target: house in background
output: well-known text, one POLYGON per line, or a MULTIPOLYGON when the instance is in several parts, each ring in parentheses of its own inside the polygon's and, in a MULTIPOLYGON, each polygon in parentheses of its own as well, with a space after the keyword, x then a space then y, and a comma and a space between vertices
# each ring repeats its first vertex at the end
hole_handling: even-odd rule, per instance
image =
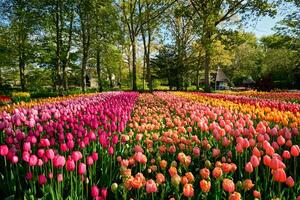
POLYGON ((230 81, 225 74, 221 69, 219 66, 218 68, 215 81, 215 89, 218 90, 225 90, 229 89, 229 85, 230 81))

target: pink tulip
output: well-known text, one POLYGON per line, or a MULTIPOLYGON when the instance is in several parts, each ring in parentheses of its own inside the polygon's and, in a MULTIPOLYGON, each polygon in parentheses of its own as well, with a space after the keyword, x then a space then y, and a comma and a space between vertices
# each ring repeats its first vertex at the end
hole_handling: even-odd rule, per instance
POLYGON ((251 163, 252 162, 247 162, 249 163, 246 163, 245 167, 245 171, 249 173, 252 173, 253 171, 253 167, 251 163))
POLYGON ((31 155, 29 159, 29 166, 35 166, 37 164, 38 160, 38 159, 36 155, 31 155))
POLYGON ((32 172, 27 172, 26 174, 26 178, 27 180, 31 180, 33 177, 33 176, 32 172))
POLYGON ((108 194, 107 188, 102 188, 101 191, 101 195, 105 200, 107 198, 108 194))
POLYGON ((86 173, 86 165, 84 163, 80 163, 78 169, 78 174, 80 174, 81 175, 86 173))
POLYGON ((114 153, 114 149, 111 145, 108 149, 108 151, 109 155, 113 155, 114 153))
POLYGON ((45 153, 47 158, 50 160, 52 160, 53 159, 55 155, 53 149, 47 149, 45 153))
POLYGON ((93 185, 91 189, 91 196, 94 198, 98 197, 100 192, 98 186, 94 185, 93 185))
POLYGON ((155 182, 151 179, 147 181, 146 184, 146 192, 149 193, 153 193, 157 192, 157 187, 155 182))
POLYGON ((57 176, 57 180, 58 182, 62 182, 63 180, 63 174, 59 173, 57 176))
POLYGON ((89 166, 93 165, 94 161, 92 157, 93 156, 88 156, 87 159, 87 165, 89 166))
POLYGON ((67 171, 74 171, 75 169, 75 163, 72 159, 68 159, 66 162, 66 167, 67 171))
POLYGON ((300 153, 300 149, 298 145, 293 145, 290 150, 292 156, 294 157, 298 157, 300 153))
POLYGON ((28 151, 28 153, 31 149, 31 145, 30 142, 25 142, 23 145, 23 151, 28 151))
POLYGON ((72 159, 76 162, 80 160, 81 158, 82 160, 82 153, 79 151, 73 151, 72 154, 72 159))
POLYGON ((259 166, 260 162, 259 158, 253 155, 252 157, 251 155, 250 161, 253 167, 255 168, 259 166))
POLYGON ((98 153, 97 152, 93 152, 92 155, 93 160, 96 161, 98 160, 98 153))
POLYGON ((58 155, 54 157, 53 162, 54 167, 58 168, 62 168, 65 164, 66 163, 65 158, 66 157, 58 155))
POLYGON ((22 160, 26 162, 29 162, 30 158, 30 153, 26 151, 25 150, 22 154, 22 160))
POLYGON ((47 183, 47 177, 43 174, 42 174, 38 176, 38 181, 40 185, 43 185, 47 183))
POLYGON ((6 156, 8 153, 8 149, 7 145, 1 145, 0 148, 0 155, 2 156, 6 156))

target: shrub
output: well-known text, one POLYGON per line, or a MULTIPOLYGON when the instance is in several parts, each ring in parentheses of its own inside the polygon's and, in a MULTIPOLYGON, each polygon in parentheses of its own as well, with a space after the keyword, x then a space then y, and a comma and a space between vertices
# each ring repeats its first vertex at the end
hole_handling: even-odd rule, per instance
POLYGON ((16 102, 17 103, 22 101, 27 102, 30 100, 30 93, 26 92, 13 92, 12 94, 12 98, 13 102, 16 102))

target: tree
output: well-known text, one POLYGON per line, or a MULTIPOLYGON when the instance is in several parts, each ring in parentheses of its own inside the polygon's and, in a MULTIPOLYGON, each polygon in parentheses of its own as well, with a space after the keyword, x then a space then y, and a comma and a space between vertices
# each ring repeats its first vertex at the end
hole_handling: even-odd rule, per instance
POLYGON ((173 74, 178 73, 178 69, 176 65, 177 62, 176 53, 173 46, 163 46, 159 51, 155 58, 151 59, 151 66, 154 70, 154 74, 153 74, 157 79, 161 79, 163 83, 166 82, 169 87, 169 90, 171 90, 175 87, 177 87, 177 77, 173 74))
POLYGON ((107 59, 105 58, 101 59, 101 57, 105 57, 105 55, 110 56, 104 52, 106 52, 107 48, 111 48, 112 45, 117 45, 121 39, 120 38, 120 30, 118 18, 116 10, 111 1, 98 0, 94 0, 92 3, 93 11, 92 16, 93 14, 92 21, 92 30, 91 47, 93 51, 96 58, 97 79, 98 85, 98 91, 103 91, 102 77, 101 75, 103 70, 101 66, 101 60, 107 59))
POLYGON ((38 26, 39 14, 35 7, 37 2, 33 0, 30 3, 24 0, 13 0, 9 1, 2 1, 0 5, 2 9, 1 8, 2 22, 6 21, 9 26, 10 26, 14 40, 13 45, 17 55, 19 69, 20 83, 22 91, 27 91, 26 74, 25 69, 29 59, 32 58, 33 49, 29 36, 33 34, 37 27, 38 26))
POLYGON ((245 17, 249 17, 251 15, 258 15, 275 14, 275 3, 271 3, 267 0, 249 0, 251 1, 243 0, 235 0, 231 1, 227 0, 212 0, 208 1, 198 0, 190 0, 193 7, 198 16, 199 24, 201 24, 202 30, 200 33, 201 35, 201 43, 204 49, 205 55, 205 61, 204 59, 205 67, 205 90, 208 91, 210 90, 209 72, 211 67, 212 45, 216 35, 218 32, 219 25, 222 23, 227 22, 234 16, 238 14, 245 17))
POLYGON ((133 90, 137 90, 137 64, 136 66, 137 56, 136 54, 137 50, 137 38, 140 33, 142 27, 146 24, 151 22, 152 21, 157 19, 167 9, 177 1, 178 0, 170 1, 172 2, 167 1, 163 1, 160 3, 155 7, 155 11, 150 14, 148 13, 146 18, 142 17, 142 15, 144 15, 139 8, 139 4, 141 4, 142 0, 120 0, 120 1, 118 5, 122 13, 122 17, 123 23, 125 23, 127 27, 128 34, 129 36, 131 49, 132 59, 131 58, 132 66, 132 88, 133 90))
POLYGON ((191 63, 193 62, 190 57, 191 53, 191 49, 192 43, 195 38, 195 33, 194 31, 192 17, 193 13, 190 12, 189 7, 190 6, 183 2, 178 2, 170 11, 168 14, 167 21, 169 30, 170 30, 174 45, 173 47, 175 51, 176 59, 177 61, 175 65, 176 67, 176 73, 173 74, 176 78, 176 86, 177 90, 181 90, 187 87, 189 75, 191 71, 191 63))

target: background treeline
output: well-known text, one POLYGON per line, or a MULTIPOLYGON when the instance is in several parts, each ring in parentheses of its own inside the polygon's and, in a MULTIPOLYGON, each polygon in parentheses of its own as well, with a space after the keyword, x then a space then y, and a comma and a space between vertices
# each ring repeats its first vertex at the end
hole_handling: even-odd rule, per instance
POLYGON ((188 0, 32 0, 0 0, 0 87, 3 94, 13 90, 29 91, 38 96, 45 95, 119 89, 147 90, 160 89, 198 89, 203 88, 208 91, 214 86, 215 70, 220 66, 230 79, 230 84, 238 86, 250 80, 256 83, 252 86, 265 90, 275 89, 300 88, 300 0, 275 1, 263 0, 188 0), (292 8, 284 15, 284 19, 274 27, 276 34, 264 37, 258 38, 252 33, 247 33, 243 30, 243 26, 251 24, 261 16, 275 16, 280 8, 292 8))

